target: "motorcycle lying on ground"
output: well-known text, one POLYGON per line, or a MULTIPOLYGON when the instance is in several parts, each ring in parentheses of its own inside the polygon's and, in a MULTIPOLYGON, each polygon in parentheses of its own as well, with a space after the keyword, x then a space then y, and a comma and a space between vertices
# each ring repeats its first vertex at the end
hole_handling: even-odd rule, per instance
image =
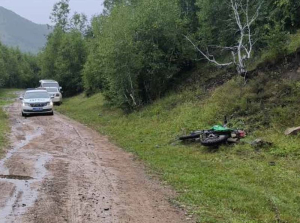
POLYGON ((187 135, 179 137, 179 140, 183 141, 190 140, 200 140, 201 144, 204 146, 216 146, 227 142, 232 143, 238 142, 240 139, 245 137, 246 135, 245 131, 237 129, 234 129, 228 128, 226 126, 216 125, 211 128, 212 129, 206 130, 198 130, 190 133, 190 135, 187 135))

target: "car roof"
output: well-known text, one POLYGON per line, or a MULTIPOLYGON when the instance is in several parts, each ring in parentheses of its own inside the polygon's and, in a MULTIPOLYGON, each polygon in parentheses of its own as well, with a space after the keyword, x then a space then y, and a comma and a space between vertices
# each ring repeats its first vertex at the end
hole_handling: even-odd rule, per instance
POLYGON ((59 83, 57 81, 53 80, 40 80, 41 83, 59 83))
POLYGON ((44 92, 49 93, 45 90, 37 89, 33 90, 28 90, 24 93, 35 93, 44 92))

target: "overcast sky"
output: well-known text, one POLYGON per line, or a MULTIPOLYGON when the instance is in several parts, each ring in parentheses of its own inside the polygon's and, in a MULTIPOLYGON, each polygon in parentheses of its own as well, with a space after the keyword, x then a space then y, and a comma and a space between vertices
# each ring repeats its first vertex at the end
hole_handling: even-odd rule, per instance
MULTIPOLYGON (((50 24, 50 20, 49 17, 55 3, 60 0, 0 0, 0 6, 2 6, 13 11, 21 16, 34 22, 40 24, 50 24)), ((70 6, 72 15, 75 11, 80 13, 84 13, 90 17, 95 14, 101 13, 103 9, 103 0, 70 0, 70 6)))

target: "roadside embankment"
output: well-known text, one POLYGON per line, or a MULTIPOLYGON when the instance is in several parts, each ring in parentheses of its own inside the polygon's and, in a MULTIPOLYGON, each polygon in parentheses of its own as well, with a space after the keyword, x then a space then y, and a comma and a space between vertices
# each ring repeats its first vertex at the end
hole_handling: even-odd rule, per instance
POLYGON ((65 100, 63 105, 57 108, 58 111, 95 129, 100 133, 108 135, 112 140, 126 150, 135 154, 148 166, 150 171, 156 175, 164 182, 171 185, 178 193, 177 199, 173 202, 184 207, 202 222, 299 222, 300 216, 300 200, 298 186, 300 182, 299 175, 300 164, 298 159, 300 152, 300 138, 296 136, 287 136, 283 134, 285 128, 298 123, 300 126, 300 110, 298 81, 277 77, 275 71, 270 74, 260 74, 245 86, 240 78, 235 78, 208 92, 201 90, 188 90, 172 94, 139 111, 129 114, 125 114, 120 110, 107 106, 102 95, 98 94, 88 98, 81 95, 65 100), (203 147, 197 143, 185 144, 178 142, 177 137, 187 131, 209 128, 213 125, 222 123, 224 115, 234 115, 230 125, 247 130, 248 136, 242 143, 230 146, 222 146, 217 149, 210 149, 203 147), (272 142, 266 146, 254 146, 250 143, 257 137, 272 142))

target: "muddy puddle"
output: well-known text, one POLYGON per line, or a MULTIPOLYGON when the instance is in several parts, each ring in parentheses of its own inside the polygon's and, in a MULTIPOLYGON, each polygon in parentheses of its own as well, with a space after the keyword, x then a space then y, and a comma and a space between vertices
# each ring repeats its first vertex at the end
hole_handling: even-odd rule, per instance
POLYGON ((0 175, 0 183, 9 183, 14 185, 14 192, 12 196, 6 201, 5 207, 1 210, 0 215, 0 222, 14 222, 15 216, 21 216, 26 212, 28 208, 33 206, 35 202, 38 197, 38 192, 40 188, 42 180, 44 179, 48 172, 45 166, 51 159, 53 157, 50 155, 45 153, 40 155, 35 164, 35 172, 34 176, 0 175))
POLYGON ((11 189, 11 196, 4 201, 5 205, 0 212, 0 222, 14 222, 17 216, 23 215, 28 209, 34 205, 37 198, 40 185, 48 172, 45 166, 53 157, 47 153, 43 153, 30 157, 34 162, 31 176, 26 175, 12 174, 13 170, 7 166, 7 163, 16 161, 11 161, 16 157, 23 158, 24 160, 28 159, 28 153, 35 153, 27 149, 24 154, 25 147, 35 139, 43 135, 45 130, 41 127, 30 127, 30 120, 20 120, 13 120, 14 124, 12 128, 11 139, 11 146, 5 157, 0 162, 0 184, 5 185, 11 189))
MULTIPOLYGON (((22 148, 27 145, 35 138, 42 135, 44 131, 42 128, 36 128, 33 133, 23 136, 24 140, 18 141, 15 139, 12 140, 16 140, 13 144, 11 149, 7 152, 6 156, 0 161, 0 174, 5 175, 9 175, 9 170, 5 165, 6 162, 15 154, 22 148)), ((13 130, 13 132, 18 132, 15 127, 13 130)), ((21 123, 22 125, 24 124, 22 123, 21 123)), ((18 137, 17 135, 16 138, 18 137)))

